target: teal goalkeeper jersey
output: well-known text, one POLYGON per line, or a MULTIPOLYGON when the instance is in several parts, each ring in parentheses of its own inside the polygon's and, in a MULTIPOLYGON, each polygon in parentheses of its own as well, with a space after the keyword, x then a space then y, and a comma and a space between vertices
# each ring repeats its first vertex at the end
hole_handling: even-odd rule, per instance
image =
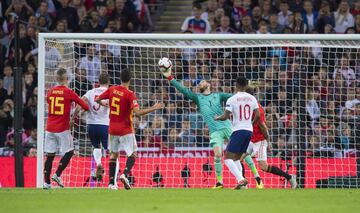
POLYGON ((198 94, 193 93, 192 91, 185 87, 179 82, 174 79, 170 83, 178 90, 187 98, 193 100, 196 104, 205 122, 208 126, 210 134, 216 131, 227 128, 231 129, 231 124, 229 120, 223 121, 214 121, 215 116, 222 115, 224 111, 223 112, 223 107, 222 103, 226 102, 228 98, 229 98, 234 94, 224 93, 212 93, 208 95, 198 94))

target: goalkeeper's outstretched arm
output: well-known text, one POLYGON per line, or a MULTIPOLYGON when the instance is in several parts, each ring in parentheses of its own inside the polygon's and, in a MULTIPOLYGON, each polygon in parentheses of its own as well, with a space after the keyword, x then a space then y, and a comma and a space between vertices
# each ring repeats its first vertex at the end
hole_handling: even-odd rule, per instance
POLYGON ((196 102, 197 102, 197 98, 198 98, 196 94, 194 93, 189 89, 184 86, 173 77, 175 76, 172 76, 171 69, 170 67, 167 72, 162 72, 162 73, 170 82, 173 86, 183 94, 184 94, 184 96, 196 102))

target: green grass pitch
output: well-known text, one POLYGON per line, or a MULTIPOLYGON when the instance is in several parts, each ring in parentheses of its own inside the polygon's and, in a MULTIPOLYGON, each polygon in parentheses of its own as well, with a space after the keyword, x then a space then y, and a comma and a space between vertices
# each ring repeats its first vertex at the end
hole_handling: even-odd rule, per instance
POLYGON ((299 212, 304 213, 316 212, 323 213, 360 212, 360 189, 318 189, 314 190, 308 189, 288 190, 270 189, 260 190, 250 189, 241 191, 237 191, 229 189, 218 190, 204 189, 134 189, 130 191, 120 190, 116 191, 112 191, 105 189, 55 189, 48 191, 37 189, 0 189, 0 212, 15 213, 46 213, 56 212, 75 213, 83 212, 90 213, 112 212, 117 213, 123 212, 136 213, 144 212, 155 213, 206 213, 219 212, 230 213, 234 212, 249 213, 295 213, 299 212))

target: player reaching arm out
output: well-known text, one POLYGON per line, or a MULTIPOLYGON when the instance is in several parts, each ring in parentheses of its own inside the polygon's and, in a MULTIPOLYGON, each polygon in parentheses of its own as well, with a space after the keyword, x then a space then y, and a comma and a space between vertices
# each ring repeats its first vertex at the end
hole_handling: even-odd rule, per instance
MULTIPOLYGON (((198 86, 201 93, 194 93, 189 89, 185 87, 172 76, 170 67, 168 70, 162 73, 176 89, 182 93, 185 97, 195 102, 205 122, 209 128, 210 134, 210 146, 213 150, 214 154, 214 165, 217 181, 216 185, 212 188, 216 189, 223 188, 222 173, 223 168, 222 165, 223 145, 225 141, 229 140, 231 133, 231 125, 230 121, 226 119, 222 120, 214 120, 214 116, 223 114, 223 104, 234 94, 228 93, 212 93, 210 83, 204 80, 200 82, 198 86)), ((256 169, 256 167, 251 157, 245 159, 247 164, 251 169, 255 177, 259 177, 257 183, 260 183, 261 180, 256 169)), ((235 162, 241 166, 239 161, 235 162)))
POLYGON ((133 112, 137 116, 141 116, 162 108, 163 108, 163 103, 157 103, 150 108, 140 109, 135 93, 128 89, 131 81, 131 73, 127 70, 123 70, 121 73, 121 80, 122 84, 117 86, 112 86, 102 93, 95 101, 100 104, 102 100, 108 99, 109 101, 110 118, 109 131, 109 149, 110 153, 109 170, 109 189, 116 190, 117 186, 115 181, 116 161, 118 159, 118 155, 121 150, 125 151, 128 158, 127 159, 125 168, 120 176, 120 180, 123 184, 125 189, 129 190, 131 187, 127 178, 130 173, 132 168, 135 164, 137 148, 137 144, 133 127, 132 118, 133 112))

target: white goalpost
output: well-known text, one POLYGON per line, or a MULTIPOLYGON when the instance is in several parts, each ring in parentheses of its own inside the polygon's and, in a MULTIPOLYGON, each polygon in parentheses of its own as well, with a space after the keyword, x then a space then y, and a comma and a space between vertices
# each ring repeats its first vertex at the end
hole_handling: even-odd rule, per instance
MULTIPOLYGON (((241 74, 256 84, 255 95, 265 109, 267 124, 270 132, 272 149, 268 151, 268 163, 297 176, 300 188, 325 188, 332 187, 345 188, 360 187, 359 155, 360 143, 360 35, 311 34, 301 35, 269 34, 234 34, 230 35, 208 34, 108 34, 40 33, 38 49, 38 95, 37 188, 43 187, 44 141, 47 112, 46 94, 48 89, 56 84, 54 74, 57 68, 63 67, 68 71, 70 82, 69 87, 81 96, 88 90, 96 86, 98 75, 103 72, 109 73, 111 84, 119 84, 121 70, 130 70, 133 75, 130 88, 135 92, 141 106, 149 106, 155 101, 165 102, 165 109, 150 114, 142 118, 134 118, 134 127, 139 148, 137 160, 129 179, 134 187, 187 187, 206 188, 211 187, 216 183, 213 152, 209 144, 209 131, 195 105, 174 88, 160 73, 157 63, 162 56, 172 60, 174 77, 193 92, 200 92, 196 86, 202 79, 210 82, 212 92, 233 93, 234 81, 241 74)), ((65 187, 106 187, 108 182, 108 154, 104 151, 105 178, 101 183, 93 179, 94 167, 91 144, 88 137, 84 113, 76 119, 71 130, 75 144, 75 154, 62 176, 65 187)), ((280 177, 264 172, 257 166, 266 188, 289 188, 287 181, 280 177)), ((232 187, 236 182, 224 165, 223 175, 225 187, 232 187)), ((250 187, 254 187, 255 181, 248 167, 244 163, 246 178, 250 180, 250 187)), ((121 172, 124 168, 126 159, 123 152, 119 158, 121 172)), ((57 166, 60 157, 55 157, 53 169, 57 166)))

